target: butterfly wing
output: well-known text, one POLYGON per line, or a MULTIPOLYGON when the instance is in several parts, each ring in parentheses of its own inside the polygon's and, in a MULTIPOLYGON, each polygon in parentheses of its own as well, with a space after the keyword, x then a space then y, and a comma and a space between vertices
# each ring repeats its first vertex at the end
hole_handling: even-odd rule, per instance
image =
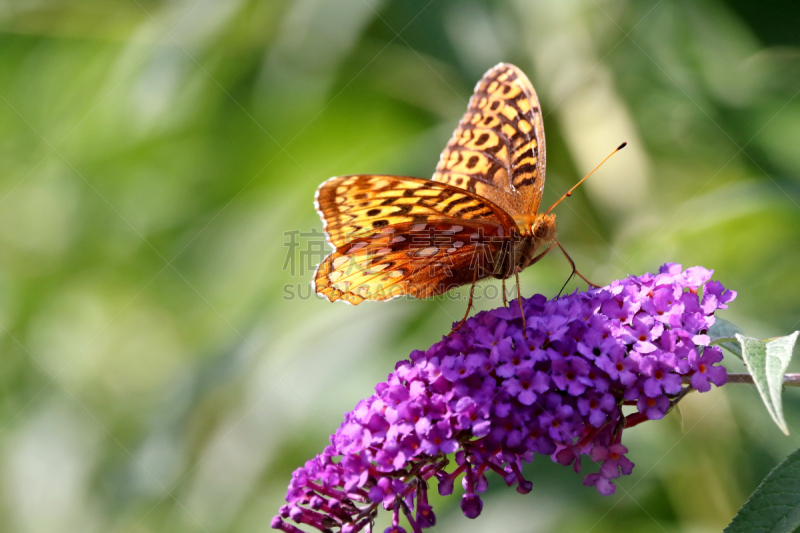
POLYGON ((503 210, 489 201, 462 189, 420 178, 370 175, 357 175, 332 178, 319 187, 317 198, 317 208, 325 223, 324 227, 329 240, 336 250, 320 264, 314 277, 315 291, 334 301, 339 299, 355 304, 365 300, 384 300, 403 295, 409 295, 421 298, 443 293, 452 288, 503 270, 512 233, 515 223, 503 210))
POLYGON ((330 178, 317 189, 315 205, 324 223, 324 230, 331 245, 337 247, 360 238, 370 236, 389 226, 400 226, 406 223, 415 224, 433 224, 440 221, 453 223, 480 220, 502 226, 515 226, 514 220, 499 207, 486 199, 463 189, 421 178, 380 175, 353 175, 330 178))
POLYGON ((460 225, 439 222, 428 234, 425 230, 416 232, 406 225, 384 228, 387 230, 370 237, 364 237, 341 247, 322 262, 315 275, 315 291, 327 297, 330 301, 343 300, 356 305, 365 300, 386 300, 405 295, 424 298, 444 293, 453 288, 488 276, 497 268, 502 269, 507 250, 507 238, 493 238, 492 234, 504 228, 495 224, 482 222, 460 225), (456 229, 448 233, 448 226, 456 229))
POLYGON ((501 63, 489 70, 478 83, 468 105, 466 112, 441 156, 433 180, 466 189, 490 200, 512 215, 530 215, 537 214, 544 186, 546 152, 542 115, 537 95, 531 83, 523 72, 513 65, 501 63))

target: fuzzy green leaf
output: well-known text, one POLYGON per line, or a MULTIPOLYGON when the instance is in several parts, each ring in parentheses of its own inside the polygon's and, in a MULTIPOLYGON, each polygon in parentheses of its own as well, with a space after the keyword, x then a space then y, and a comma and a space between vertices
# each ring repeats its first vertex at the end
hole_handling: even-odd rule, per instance
POLYGON ((742 332, 737 326, 719 317, 715 317, 715 322, 708 331, 708 335, 711 340, 711 345, 718 345, 724 348, 740 358, 742 358, 742 352, 741 347, 736 338, 735 335, 742 332))
POLYGON ((723 533, 749 533, 753 532, 786 533, 792 532, 800 527, 800 450, 797 450, 771 471, 739 511, 729 526, 725 529, 723 533))
POLYGON ((783 385, 784 373, 791 359, 794 346, 800 332, 796 332, 791 335, 778 338, 768 341, 747 337, 737 333, 736 338, 741 345, 744 362, 753 378, 758 390, 769 413, 775 422, 784 433, 788 435, 789 431, 783 416, 781 397, 783 385))

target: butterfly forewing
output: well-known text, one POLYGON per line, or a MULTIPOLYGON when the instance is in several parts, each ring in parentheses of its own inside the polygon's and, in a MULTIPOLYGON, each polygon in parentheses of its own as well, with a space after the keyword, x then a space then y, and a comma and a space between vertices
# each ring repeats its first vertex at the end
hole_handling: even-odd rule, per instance
POLYGON ((491 200, 512 215, 535 215, 538 211, 545 180, 545 141, 541 110, 535 90, 525 74, 515 66, 501 63, 487 72, 477 85, 466 112, 441 156, 433 180, 463 188, 491 200))
POLYGON ((514 221, 499 207, 469 191, 421 178, 379 175, 353 175, 332 178, 321 185, 317 192, 317 208, 324 222, 324 229, 331 244, 336 247, 356 239, 369 236, 389 226, 419 223, 433 224, 439 221, 449 221, 488 220, 503 226, 514 226, 514 221))

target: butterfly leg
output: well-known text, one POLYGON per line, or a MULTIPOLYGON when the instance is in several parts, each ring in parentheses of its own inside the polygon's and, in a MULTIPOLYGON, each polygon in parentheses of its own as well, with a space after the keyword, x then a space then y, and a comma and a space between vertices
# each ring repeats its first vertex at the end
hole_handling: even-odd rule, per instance
POLYGON ((515 273, 518 296, 518 302, 521 314, 522 320, 522 327, 523 335, 527 340, 526 327, 526 321, 522 305, 522 301, 520 285, 519 276, 519 268, 515 268, 515 273))
POLYGON ((600 288, 601 286, 593 283, 585 277, 578 271, 574 262, 563 247, 558 240, 554 240, 554 244, 558 246, 570 264, 572 268, 572 272, 570 276, 567 281, 559 292, 559 296, 566 286, 572 276, 576 274, 582 279, 591 287, 596 288, 600 288))
POLYGON ((501 282, 502 284, 502 291, 503 301, 504 307, 508 307, 506 292, 505 278, 502 278, 501 282))
MULTIPOLYGON (((523 334, 526 339, 527 335, 525 331, 526 327, 526 323, 524 313, 522 306, 521 297, 521 291, 519 279, 519 267, 515 271, 516 281, 518 296, 518 301, 521 313, 523 324, 523 334)), ((530 264, 531 266, 540 260, 555 247, 557 243, 555 241, 542 252, 533 258, 530 264)))
POLYGON ((474 291, 477 279, 477 274, 478 268, 476 267, 473 274, 473 280, 470 288, 470 292, 468 306, 465 314, 463 318, 458 325, 454 327, 448 335, 448 337, 453 333, 459 329, 466 321, 469 315, 472 306, 474 291))

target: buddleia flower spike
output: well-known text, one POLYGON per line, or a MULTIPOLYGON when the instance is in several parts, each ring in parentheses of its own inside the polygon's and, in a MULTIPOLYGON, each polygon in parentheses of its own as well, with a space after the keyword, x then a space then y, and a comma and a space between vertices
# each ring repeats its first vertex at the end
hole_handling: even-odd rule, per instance
POLYGON ((322 531, 369 532, 380 507, 393 515, 388 533, 406 532, 403 522, 415 533, 435 525, 437 519, 428 499, 428 490, 435 485, 441 495, 453 494, 456 480, 461 477, 461 509, 469 519, 480 515, 483 505, 480 495, 497 477, 523 495, 531 491, 534 483, 523 476, 523 466, 539 454, 585 475, 582 482, 607 496, 615 491, 614 480, 634 470, 622 439, 625 428, 664 417, 687 392, 725 385, 727 377, 719 347, 709 345, 708 331, 718 309, 725 309, 737 294, 710 280, 713 272, 697 266, 683 271, 680 265, 666 264, 656 273, 616 281, 607 286, 549 301, 539 294, 522 302, 526 331, 517 305, 478 313, 453 334, 424 351, 413 351, 408 360, 401 360, 373 394, 350 411, 324 451, 293 473, 284 505, 271 527, 289 533, 302 531, 294 523, 322 531))

